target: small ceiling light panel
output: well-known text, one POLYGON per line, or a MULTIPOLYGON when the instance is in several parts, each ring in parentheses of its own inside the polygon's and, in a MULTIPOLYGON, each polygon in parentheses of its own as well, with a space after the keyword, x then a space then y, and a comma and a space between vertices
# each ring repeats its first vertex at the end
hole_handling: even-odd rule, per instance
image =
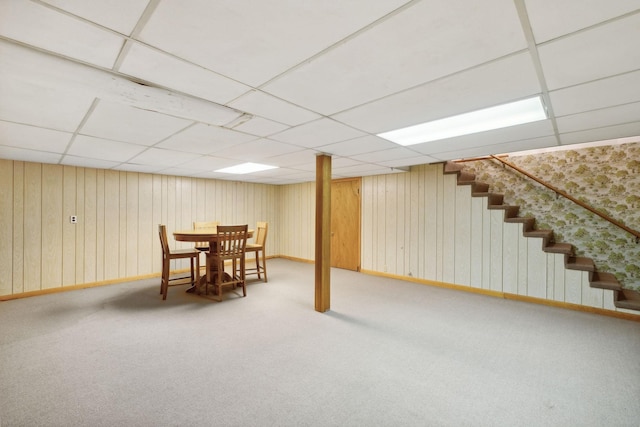
POLYGON ((276 166, 265 165, 263 164, 251 163, 249 162, 217 170, 215 172, 235 174, 247 174, 267 170, 274 169, 278 167, 276 166))
POLYGON ((378 134, 378 136, 400 145, 406 146, 498 129, 547 119, 547 114, 540 96, 531 98, 445 118, 378 134))

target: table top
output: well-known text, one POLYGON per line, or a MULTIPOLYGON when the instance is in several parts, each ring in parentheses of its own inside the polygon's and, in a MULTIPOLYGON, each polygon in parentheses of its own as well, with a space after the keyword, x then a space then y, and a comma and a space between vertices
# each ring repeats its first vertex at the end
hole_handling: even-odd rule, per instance
MULTIPOLYGON (((173 234, 176 241, 199 242, 209 241, 217 234, 217 230, 216 226, 211 228, 206 228, 183 230, 174 231, 173 234)), ((252 237, 254 230, 249 229, 247 233, 247 237, 252 237)))

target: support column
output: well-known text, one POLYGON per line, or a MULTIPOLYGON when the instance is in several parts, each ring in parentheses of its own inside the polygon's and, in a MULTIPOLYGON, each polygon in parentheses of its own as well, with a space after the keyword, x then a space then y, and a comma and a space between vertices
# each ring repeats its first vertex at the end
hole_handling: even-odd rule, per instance
POLYGON ((316 159, 316 205, 315 234, 315 310, 321 312, 325 312, 330 309, 330 270, 331 258, 330 254, 331 238, 331 156, 325 155, 318 155, 316 159))

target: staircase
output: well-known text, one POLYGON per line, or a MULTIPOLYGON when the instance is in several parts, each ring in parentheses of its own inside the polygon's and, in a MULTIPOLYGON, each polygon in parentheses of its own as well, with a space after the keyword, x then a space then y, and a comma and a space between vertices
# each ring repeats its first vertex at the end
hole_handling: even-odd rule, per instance
POLYGON ((504 195, 500 194, 489 192, 489 184, 476 181, 474 174, 464 171, 464 166, 453 162, 446 162, 444 166, 444 174, 457 174, 457 185, 471 185, 472 197, 488 197, 488 210, 504 210, 504 221, 508 223, 523 223, 523 236, 529 238, 542 238, 542 250, 547 253, 564 254, 564 264, 566 269, 585 271, 589 272, 590 287, 611 290, 613 291, 615 307, 623 309, 640 311, 640 293, 635 291, 623 288, 613 274, 597 271, 595 264, 591 258, 575 256, 575 249, 572 244, 556 242, 553 230, 539 230, 535 228, 536 218, 518 217, 520 206, 503 204, 504 195))

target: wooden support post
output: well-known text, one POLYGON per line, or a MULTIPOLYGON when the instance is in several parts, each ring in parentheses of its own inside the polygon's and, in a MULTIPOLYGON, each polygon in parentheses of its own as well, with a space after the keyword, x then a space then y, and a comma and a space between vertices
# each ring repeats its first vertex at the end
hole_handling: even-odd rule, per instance
POLYGON ((331 259, 330 252, 331 240, 330 236, 331 232, 331 156, 325 155, 318 155, 316 161, 316 193, 315 248, 315 310, 321 312, 325 312, 330 309, 330 269, 331 259))

